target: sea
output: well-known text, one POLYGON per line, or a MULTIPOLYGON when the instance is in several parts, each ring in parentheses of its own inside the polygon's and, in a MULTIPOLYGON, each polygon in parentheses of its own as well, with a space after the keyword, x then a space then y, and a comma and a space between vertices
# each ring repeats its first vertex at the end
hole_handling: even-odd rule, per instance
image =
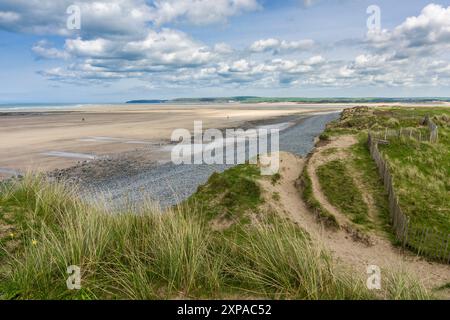
POLYGON ((51 110, 60 109, 68 109, 77 108, 89 105, 89 104, 67 103, 68 104, 52 103, 24 103, 16 104, 0 103, 0 111, 14 111, 19 110, 21 111, 41 109, 47 109, 51 110))
POLYGON ((115 105, 120 106, 126 105, 122 103, 0 103, 0 112, 28 111, 63 110, 68 110, 91 106, 98 106, 102 105, 113 106, 115 105))

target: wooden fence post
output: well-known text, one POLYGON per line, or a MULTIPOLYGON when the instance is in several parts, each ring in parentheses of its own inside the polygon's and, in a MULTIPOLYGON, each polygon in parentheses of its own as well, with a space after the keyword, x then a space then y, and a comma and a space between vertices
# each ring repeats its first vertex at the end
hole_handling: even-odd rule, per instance
POLYGON ((448 261, 446 262, 450 262, 450 250, 447 249, 449 249, 450 237, 450 233, 447 237, 447 241, 444 252, 443 253, 442 258, 446 259, 447 257, 447 253, 448 255, 448 261))
POLYGON ((403 247, 404 249, 408 240, 409 225, 409 221, 410 221, 409 217, 406 217, 405 222, 403 234, 404 234, 403 241, 403 247))
MULTIPOLYGON (((373 133, 369 131, 368 140, 368 145, 372 159, 374 160, 376 164, 389 198, 389 209, 392 226, 396 239, 401 241, 403 247, 414 247, 419 255, 425 253, 426 255, 441 259, 450 263, 450 234, 445 234, 433 231, 428 228, 411 228, 410 223, 410 218, 403 213, 399 204, 399 200, 394 190, 393 179, 390 173, 388 164, 382 156, 378 148, 378 140, 374 139, 373 133), (430 237, 434 240, 431 245, 431 249, 427 249, 427 244, 430 237)), ((384 136, 386 141, 388 133, 386 128, 384 136)), ((419 130, 419 142, 423 139, 419 130)), ((432 132, 430 129, 430 143, 432 140, 432 132)), ((403 135, 401 127, 399 136, 403 135)), ((409 133, 412 138, 412 128, 409 133)))

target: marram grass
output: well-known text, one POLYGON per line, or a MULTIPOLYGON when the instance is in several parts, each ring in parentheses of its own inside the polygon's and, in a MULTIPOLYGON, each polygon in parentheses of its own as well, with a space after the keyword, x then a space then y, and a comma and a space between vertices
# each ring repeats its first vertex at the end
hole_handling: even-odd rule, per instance
POLYGON ((19 244, 13 251, 3 244, 4 254, 0 256, 0 298, 5 299, 124 299, 225 298, 230 297, 276 299, 331 299, 428 298, 428 292, 410 279, 395 277, 382 292, 374 292, 366 289, 363 278, 356 277, 350 271, 340 268, 325 249, 310 240, 307 234, 291 223, 276 216, 260 217, 259 222, 233 226, 233 231, 221 232, 211 230, 208 216, 198 212, 197 206, 182 206, 163 211, 150 205, 138 212, 114 213, 103 210, 104 205, 93 206, 86 204, 75 196, 76 191, 65 185, 47 181, 43 178, 30 175, 19 181, 2 186, 0 193, 0 212, 12 214, 14 227, 19 236, 19 244), (67 290, 67 268, 70 264, 81 267, 81 290, 67 290))

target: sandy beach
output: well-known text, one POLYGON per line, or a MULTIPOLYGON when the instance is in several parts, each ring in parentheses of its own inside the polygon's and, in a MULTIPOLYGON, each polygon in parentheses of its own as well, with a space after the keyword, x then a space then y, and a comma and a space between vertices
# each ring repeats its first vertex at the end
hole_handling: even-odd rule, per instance
POLYGON ((267 119, 304 113, 327 112, 343 109, 340 105, 303 105, 282 103, 284 104, 249 104, 181 105, 95 105, 55 110, 41 109, 14 111, 0 110, 0 134, 1 138, 0 151, 0 176, 5 177, 30 170, 37 171, 48 171, 57 168, 66 168, 86 160, 127 152, 145 149, 152 160, 157 161, 162 157, 161 147, 169 143, 172 131, 177 128, 184 128, 192 130, 194 121, 202 120, 204 128, 219 128, 238 127, 247 121, 267 119))

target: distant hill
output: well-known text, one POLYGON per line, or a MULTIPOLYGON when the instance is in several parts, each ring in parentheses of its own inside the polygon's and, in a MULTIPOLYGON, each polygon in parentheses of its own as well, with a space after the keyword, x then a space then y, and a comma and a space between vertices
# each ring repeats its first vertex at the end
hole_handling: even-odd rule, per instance
POLYGON ((179 98, 172 100, 172 102, 185 103, 220 103, 239 102, 245 102, 250 101, 253 99, 262 99, 262 98, 254 96, 236 96, 234 97, 212 97, 190 98, 179 98))
POLYGON ((366 98, 353 98, 339 97, 317 98, 287 97, 268 97, 246 96, 235 96, 233 97, 211 97, 189 98, 179 98, 168 100, 161 100, 157 99, 149 100, 134 100, 128 101, 125 103, 136 104, 142 103, 140 104, 179 103, 186 103, 190 104, 195 103, 231 103, 236 102, 243 103, 282 102, 311 103, 421 103, 444 102, 450 102, 450 98, 436 97, 410 98, 374 98, 370 97, 366 98))
POLYGON ((152 104, 165 103, 169 101, 167 100, 162 100, 154 99, 152 100, 132 100, 125 102, 128 104, 152 104))

